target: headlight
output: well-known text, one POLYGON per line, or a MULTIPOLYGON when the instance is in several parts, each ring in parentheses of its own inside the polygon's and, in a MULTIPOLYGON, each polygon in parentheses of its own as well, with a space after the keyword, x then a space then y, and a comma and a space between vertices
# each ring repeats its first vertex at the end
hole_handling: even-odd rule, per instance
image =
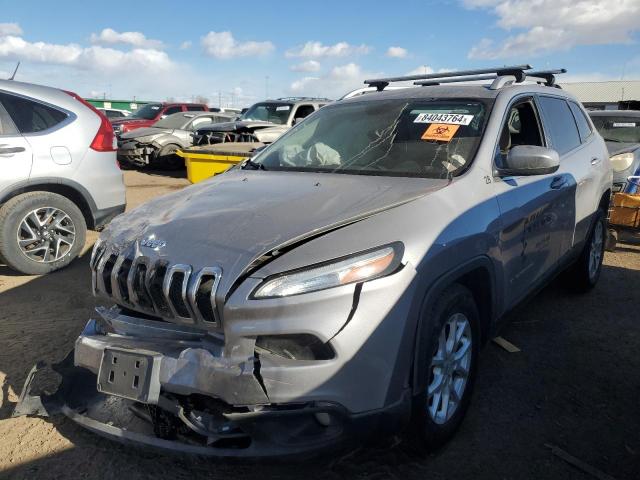
POLYGON ((623 153, 610 157, 610 161, 614 172, 621 172, 629 168, 632 164, 634 160, 634 153, 623 153))
POLYGON ((403 246, 400 242, 360 253, 347 257, 268 277, 255 291, 251 297, 258 299, 288 296, 312 292, 382 277, 392 273, 399 267, 403 251, 403 246))

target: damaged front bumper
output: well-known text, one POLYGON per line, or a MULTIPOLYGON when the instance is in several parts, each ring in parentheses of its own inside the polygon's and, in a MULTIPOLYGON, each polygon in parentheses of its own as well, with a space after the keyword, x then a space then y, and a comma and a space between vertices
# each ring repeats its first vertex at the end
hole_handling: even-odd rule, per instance
POLYGON ((397 430, 399 420, 408 409, 410 397, 406 394, 399 403, 364 414, 353 414, 337 403, 313 401, 274 404, 270 402, 261 379, 259 356, 243 357, 226 356, 222 339, 196 328, 123 315, 118 309, 98 309, 99 319, 89 321, 69 356, 54 368, 63 378, 57 393, 50 396, 31 396, 30 390, 42 367, 34 367, 27 380, 14 415, 49 415, 60 412, 87 429, 112 439, 167 450, 221 457, 266 457, 314 453, 329 450, 384 429, 397 430))
POLYGON ((117 156, 118 160, 121 162, 127 163, 138 166, 146 166, 150 164, 152 157, 155 153, 157 149, 153 146, 148 144, 144 144, 131 140, 129 141, 119 141, 117 156))

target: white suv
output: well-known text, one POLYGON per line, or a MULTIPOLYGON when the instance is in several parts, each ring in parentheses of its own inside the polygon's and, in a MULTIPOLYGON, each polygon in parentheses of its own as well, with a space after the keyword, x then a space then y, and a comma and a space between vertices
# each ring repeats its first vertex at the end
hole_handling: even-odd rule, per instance
POLYGON ((6 80, 0 80, 0 221, 0 262, 25 274, 44 274, 65 266, 77 256, 84 245, 87 227, 98 230, 125 208, 125 189, 121 171, 116 160, 116 144, 112 128, 106 117, 74 93, 48 87, 6 80))

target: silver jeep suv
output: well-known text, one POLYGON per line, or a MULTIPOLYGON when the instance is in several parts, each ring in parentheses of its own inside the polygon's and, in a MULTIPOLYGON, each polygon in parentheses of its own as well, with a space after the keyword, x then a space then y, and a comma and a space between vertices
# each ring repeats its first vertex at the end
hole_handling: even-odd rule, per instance
POLYGON ((585 292, 595 285, 600 274, 612 177, 606 146, 575 97, 554 86, 554 72, 528 72, 528 65, 506 68, 368 81, 379 91, 327 105, 252 158, 223 175, 153 201, 113 221, 103 233, 91 259, 94 292, 113 306, 98 309, 98 318, 88 322, 66 363, 56 366, 65 380, 57 398, 44 398, 44 405, 59 405, 72 420, 109 437, 188 452, 224 456, 293 454, 334 447, 339 440, 378 431, 407 430, 425 447, 444 443, 460 424, 469 404, 481 347, 495 333, 506 313, 556 274, 565 270, 572 286, 585 292), (384 87, 394 80, 420 80, 428 85, 388 91, 384 87), (491 80, 487 85, 454 85, 477 76, 491 80))
POLYGON ((44 274, 65 266, 79 254, 84 246, 87 227, 98 230, 125 208, 125 189, 121 172, 116 160, 116 146, 112 128, 106 117, 74 93, 48 87, 0 79, 0 221, 0 262, 25 274, 44 274))

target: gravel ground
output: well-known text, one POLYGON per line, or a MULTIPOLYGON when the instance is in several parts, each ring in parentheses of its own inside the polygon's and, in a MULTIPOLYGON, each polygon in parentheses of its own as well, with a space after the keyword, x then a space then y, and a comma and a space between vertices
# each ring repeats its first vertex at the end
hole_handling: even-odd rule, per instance
MULTIPOLYGON (((359 449, 346 456, 298 464, 251 465, 215 463, 209 460, 151 453, 113 443, 84 431, 65 419, 9 418, 28 371, 37 360, 58 361, 72 348, 74 340, 95 307, 91 294, 87 251, 97 236, 90 233, 84 255, 65 270, 43 277, 20 276, 0 264, 0 479, 94 479, 119 477, 129 479, 187 478, 280 479, 403 478, 550 479, 561 478, 565 480, 594 478, 553 454, 548 445, 555 445, 596 469, 618 479, 640 479, 640 354, 640 331, 636 308, 640 303, 640 248, 624 244, 615 254, 607 253, 600 283, 591 294, 579 296, 568 293, 559 279, 512 315, 512 322, 501 334, 521 349, 520 353, 509 353, 492 343, 485 348, 471 408, 457 436, 447 446, 425 458, 413 455, 397 438, 359 449)), ((184 179, 126 171, 129 207, 187 185, 184 179)))

